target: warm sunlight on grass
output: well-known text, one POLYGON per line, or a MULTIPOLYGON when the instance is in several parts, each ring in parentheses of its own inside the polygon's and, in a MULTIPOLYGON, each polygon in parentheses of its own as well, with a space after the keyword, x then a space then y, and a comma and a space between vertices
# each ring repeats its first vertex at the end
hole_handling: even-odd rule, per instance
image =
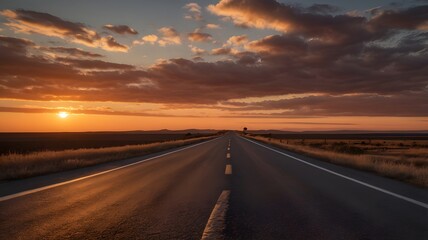
POLYGON ((192 144, 213 138, 213 136, 180 140, 176 140, 170 141, 136 145, 131 145, 115 147, 95 148, 84 148, 71 150, 55 151, 45 151, 35 152, 28 154, 18 154, 12 153, 0 156, 0 180, 7 179, 13 179, 29 177, 39 175, 61 171, 83 167, 111 161, 146 155, 147 154, 158 152, 172 148, 192 144))
POLYGON ((250 136, 250 138, 274 145, 294 152, 301 153, 315 158, 322 159, 337 164, 356 168, 373 172, 380 175, 423 186, 428 188, 428 149, 425 141, 420 141, 420 144, 414 141, 406 140, 400 141, 394 140, 365 142, 360 140, 348 140, 350 141, 314 139, 304 141, 296 139, 292 140, 271 138, 260 136, 250 136))

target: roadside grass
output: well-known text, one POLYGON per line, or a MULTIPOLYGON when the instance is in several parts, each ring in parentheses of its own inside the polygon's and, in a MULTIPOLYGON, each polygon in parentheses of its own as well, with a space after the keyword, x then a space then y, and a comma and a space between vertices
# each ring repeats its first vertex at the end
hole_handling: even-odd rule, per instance
POLYGON ((86 148, 57 151, 42 151, 25 154, 19 154, 13 153, 0 155, 0 180, 7 180, 24 178, 84 167, 102 163, 150 154, 177 147, 193 144, 214 138, 215 136, 203 137, 154 143, 135 145, 130 145, 114 147, 96 148, 86 148))
POLYGON ((281 148, 320 159, 336 164, 352 167, 359 169, 373 172, 377 174, 424 187, 428 187, 428 145, 411 143, 405 146, 402 142, 393 144, 383 140, 381 145, 377 142, 360 144, 352 141, 332 140, 327 141, 323 140, 299 141, 288 141, 283 139, 279 139, 260 136, 251 136, 247 135, 247 137, 277 146, 281 148))

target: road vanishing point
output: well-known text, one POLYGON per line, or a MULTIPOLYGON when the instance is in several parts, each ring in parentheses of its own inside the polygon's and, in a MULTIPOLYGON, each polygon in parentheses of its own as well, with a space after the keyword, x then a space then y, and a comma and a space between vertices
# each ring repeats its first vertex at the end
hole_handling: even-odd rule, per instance
POLYGON ((230 132, 215 139, 146 156, 123 160, 80 169, 37 177, 0 183, 0 239, 401 239, 428 239, 428 190, 366 172, 332 164, 257 142, 230 132))

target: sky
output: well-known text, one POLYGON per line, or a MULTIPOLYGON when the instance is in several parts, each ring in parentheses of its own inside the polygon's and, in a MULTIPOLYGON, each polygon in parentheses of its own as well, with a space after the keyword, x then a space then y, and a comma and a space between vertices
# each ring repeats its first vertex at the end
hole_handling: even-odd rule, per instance
POLYGON ((428 130, 428 0, 390 1, 334 1, 217 0, 203 1, 160 0, 84 1, 47 0, 39 1, 14 0, 0 2, 0 132, 35 132, 108 131, 198 128, 211 129, 273 129, 295 131, 318 130, 428 130))

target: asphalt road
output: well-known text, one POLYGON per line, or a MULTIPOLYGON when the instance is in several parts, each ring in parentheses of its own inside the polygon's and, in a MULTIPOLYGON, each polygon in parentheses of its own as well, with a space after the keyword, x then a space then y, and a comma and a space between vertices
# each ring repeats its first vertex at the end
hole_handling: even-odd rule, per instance
POLYGON ((222 137, 191 147, 99 166, 24 180, 0 183, 0 239, 199 239, 203 236, 207 238, 246 239, 428 239, 428 190, 363 172, 334 165, 268 146, 257 144, 242 138, 235 134, 229 133, 222 137), (108 172, 102 172, 129 164, 133 165, 108 172))

